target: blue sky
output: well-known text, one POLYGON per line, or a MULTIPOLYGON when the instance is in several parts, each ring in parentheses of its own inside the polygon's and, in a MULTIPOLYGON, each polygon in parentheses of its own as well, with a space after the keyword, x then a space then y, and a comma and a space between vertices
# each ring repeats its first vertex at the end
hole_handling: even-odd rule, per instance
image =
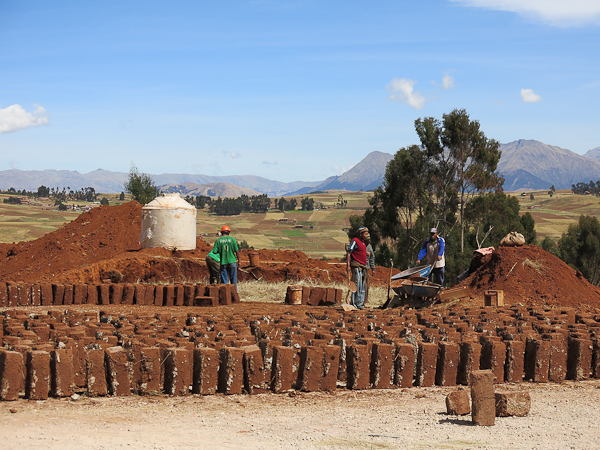
POLYGON ((15 168, 23 170, 66 169, 85 173, 98 169, 127 172, 133 161, 143 173, 200 173, 210 175, 257 175, 280 181, 314 181, 345 172, 372 151, 392 152, 418 142, 413 123, 418 118, 441 115, 461 107, 477 120, 488 137, 505 143, 520 139, 534 139, 582 154, 600 144, 600 1, 596 0, 534 0, 328 1, 324 0, 188 1, 49 1, 0 0, 0 170, 15 168))

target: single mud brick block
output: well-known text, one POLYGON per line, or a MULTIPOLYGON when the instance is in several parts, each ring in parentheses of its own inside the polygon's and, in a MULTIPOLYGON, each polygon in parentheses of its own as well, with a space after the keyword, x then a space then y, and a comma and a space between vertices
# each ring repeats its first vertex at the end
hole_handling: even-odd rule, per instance
POLYGON ((193 302, 195 297, 195 292, 196 288, 195 285, 183 285, 183 306, 193 306, 193 302))
POLYGON ((320 389, 324 391, 332 392, 336 390, 337 384, 341 348, 336 345, 326 345, 322 347, 323 351, 323 358, 321 384, 320 389))
POLYGON ((303 286, 302 289, 302 305, 307 305, 309 301, 311 293, 311 288, 307 286, 303 286))
POLYGON ((145 300, 143 304, 146 305, 154 305, 155 297, 155 286, 153 285, 146 285, 145 288, 145 296, 144 298, 145 300))
POLYGON ((219 306, 219 299, 214 297, 202 296, 197 296, 199 297, 195 297, 193 306, 208 307, 219 306))
POLYGON ((219 367, 220 363, 219 358, 219 351, 212 348, 200 348, 194 350, 193 373, 193 378, 192 391, 194 394, 209 395, 215 394, 217 390, 218 384, 219 367))
POLYGON ((0 282, 0 307, 2 307, 7 306, 8 302, 8 290, 6 282, 0 282))
POLYGON ((400 387, 405 388, 409 388, 413 386, 413 382, 415 362, 415 346, 411 344, 396 344, 395 377, 395 384, 400 387))
POLYGON ((128 283, 123 285, 123 294, 122 301, 121 303, 125 305, 132 305, 134 300, 135 292, 135 287, 132 283, 128 283))
POLYGON ((105 361, 104 350, 98 349, 86 350, 86 378, 87 394, 91 397, 108 395, 105 369, 105 361))
POLYGON ((326 297, 327 292, 326 288, 316 287, 312 287, 314 288, 311 288, 307 304, 311 306, 318 306, 321 302, 325 303, 326 297))
POLYGON ((492 371, 486 370, 475 370, 471 372, 471 384, 472 416, 472 420, 474 424, 482 426, 493 426, 495 423, 496 410, 495 406, 494 383, 494 375, 492 371))
POLYGON ((63 287, 65 288, 64 293, 63 301, 63 305, 72 305, 74 300, 74 292, 73 285, 71 284, 67 284, 63 287))
POLYGON ((557 334, 557 336, 549 341, 550 347, 550 357, 548 381, 560 383, 566 379, 567 372, 568 350, 567 341, 564 336, 557 334))
POLYGON ((243 357, 244 377, 244 386, 247 393, 252 394, 257 394, 266 392, 269 386, 268 385, 270 374, 265 370, 263 359, 262 352, 258 345, 251 345, 249 346, 243 347, 244 353, 243 357))
POLYGON ((26 398, 32 400, 47 400, 50 387, 50 353, 43 351, 32 351, 27 353, 27 370, 26 393, 26 398))
POLYGON ((230 285, 231 287, 231 294, 232 304, 236 304, 240 302, 240 298, 235 285, 230 285))
POLYGON ((493 370, 495 377, 495 383, 504 383, 504 374, 506 355, 506 344, 500 341, 486 337, 482 339, 482 346, 480 362, 480 368, 483 370, 493 370))
POLYGON ((87 287, 87 297, 86 304, 95 305, 99 304, 99 286, 94 284, 89 284, 87 287))
POLYGON ((20 306, 27 306, 31 304, 32 304, 31 299, 31 285, 29 284, 19 284, 17 288, 18 290, 18 303, 16 303, 20 306))
POLYGON ((370 361, 371 359, 369 349, 367 345, 361 345, 353 344, 347 348, 347 386, 349 389, 360 390, 368 389, 370 386, 370 361))
POLYGON ((7 291, 8 295, 7 296, 8 300, 7 302, 7 306, 18 306, 18 285, 14 283, 8 283, 7 286, 7 291))
POLYGON ((537 382, 547 382, 548 378, 550 357, 550 342, 539 339, 530 339, 528 338, 526 342, 525 365, 525 379, 537 382))
POLYGON ((506 348, 505 379, 506 382, 514 383, 523 381, 524 373, 525 349, 525 343, 522 341, 506 341, 506 348))
POLYGON ((163 285, 156 285, 154 288, 154 300, 153 302, 154 306, 163 306, 164 304, 164 294, 165 290, 163 285))
POLYGON ((175 286, 173 285, 166 285, 164 291, 164 305, 167 306, 174 306, 175 298, 175 286))
POLYGON ((73 287, 73 304, 79 305, 82 304, 86 304, 87 302, 87 285, 83 284, 75 284, 73 287))
POLYGON ((18 399, 25 369, 23 354, 19 352, 9 351, 0 351, 0 400, 7 401, 13 401, 18 399))
POLYGON ((192 355, 189 349, 183 348, 168 348, 165 352, 165 364, 164 387, 165 393, 169 395, 177 395, 181 396, 188 395, 190 386, 192 385, 193 369, 192 355))
POLYGON ((63 305, 64 299, 65 285, 55 284, 53 286, 52 284, 53 290, 53 304, 56 305, 63 305))
POLYGON ((531 400, 529 392, 495 392, 495 411, 496 417, 507 417, 512 416, 523 417, 527 415, 531 408, 531 400))
POLYGON ((133 369, 132 364, 129 359, 128 353, 123 347, 118 346, 105 349, 105 360, 109 393, 114 396, 131 395, 131 385, 133 374, 133 369))
POLYGON ((297 352, 294 348, 282 346, 273 346, 272 381, 272 388, 273 392, 278 393, 289 391, 296 386, 297 378, 298 356, 297 352))
POLYGON ((306 346, 301 348, 300 355, 299 378, 298 388, 305 392, 314 392, 320 390, 320 381, 322 374, 323 353, 323 349, 319 347, 306 346))
POLYGON ((146 288, 144 285, 140 284, 135 284, 134 287, 134 293, 133 304, 138 305, 145 305, 145 294, 146 288))
POLYGON ((177 306, 184 306, 184 303, 185 289, 184 285, 176 285, 175 287, 174 300, 174 305, 177 306))
POLYGON ((458 344, 453 342, 440 342, 438 345, 438 356, 436 372, 436 384, 442 386, 456 386, 458 368, 460 360, 460 348, 458 344))
POLYGON ((568 340, 568 359, 567 378, 573 380, 584 380, 589 378, 591 373, 593 348, 593 344, 591 340, 574 338, 568 340))
POLYGON ((86 352, 84 347, 88 338, 87 338, 74 342, 70 350, 72 351, 71 358, 72 356, 72 369, 73 383, 76 387, 81 388, 85 388, 86 384, 86 352))
POLYGON ((141 349, 140 356, 140 380, 134 386, 137 392, 142 395, 158 395, 161 391, 160 383, 161 375, 161 366, 160 361, 159 348, 155 347, 145 347, 141 349))
POLYGON ((40 306, 41 304, 41 285, 39 284, 35 284, 31 285, 31 305, 36 306, 40 306))
POLYGON ((471 413, 471 407, 470 400, 467 390, 461 389, 450 393, 447 395, 446 400, 447 415, 465 415, 471 413))
POLYGON ((438 345, 433 343, 420 343, 418 349, 416 380, 416 385, 423 387, 429 387, 434 385, 435 381, 437 365, 438 345))
POLYGON ((467 342, 460 342, 460 362, 457 375, 457 384, 467 385, 469 384, 470 374, 474 371, 479 370, 481 351, 481 345, 477 343, 467 342))
POLYGON ((395 387, 394 382, 395 371, 394 368, 394 362, 396 350, 395 345, 382 343, 374 343, 372 349, 371 382, 374 389, 387 389, 395 387))
POLYGON ((59 349, 50 351, 50 360, 51 382, 50 389, 52 397, 66 397, 72 395, 72 386, 74 385, 73 370, 73 353, 72 349, 59 349))
POLYGON ((219 285, 219 304, 222 305, 231 305, 231 293, 229 289, 228 290, 228 285, 219 285))
POLYGON ((218 382, 218 392, 226 394, 241 394, 244 383, 244 374, 243 359, 244 351, 242 348, 224 347, 220 351, 220 364, 218 382))
POLYGON ((122 303, 123 295, 123 285, 121 284, 111 284, 110 287, 109 297, 110 299, 110 304, 114 304, 119 305, 122 303))
POLYGON ((106 284, 101 284, 98 288, 98 304, 102 305, 106 305, 110 304, 110 294, 111 288, 110 290, 110 285, 106 284))
POLYGON ((217 298, 219 297, 219 291, 220 287, 217 285, 208 285, 203 287, 203 285, 198 285, 200 286, 197 286, 196 294, 197 296, 200 289, 204 288, 204 293, 201 295, 205 295, 210 297, 217 298))
POLYGON ((41 283, 41 304, 44 306, 52 305, 53 303, 53 287, 52 285, 47 283, 43 283, 42 285, 41 283))

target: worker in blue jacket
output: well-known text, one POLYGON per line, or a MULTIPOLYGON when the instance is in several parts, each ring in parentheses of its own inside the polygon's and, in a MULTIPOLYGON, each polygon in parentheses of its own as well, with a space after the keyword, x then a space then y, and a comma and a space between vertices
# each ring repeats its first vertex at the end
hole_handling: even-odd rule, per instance
POLYGON ((429 276, 432 281, 443 286, 445 271, 445 242, 443 238, 439 236, 436 228, 431 228, 429 239, 425 240, 421 249, 417 257, 417 263, 427 261, 428 264, 433 266, 429 276))

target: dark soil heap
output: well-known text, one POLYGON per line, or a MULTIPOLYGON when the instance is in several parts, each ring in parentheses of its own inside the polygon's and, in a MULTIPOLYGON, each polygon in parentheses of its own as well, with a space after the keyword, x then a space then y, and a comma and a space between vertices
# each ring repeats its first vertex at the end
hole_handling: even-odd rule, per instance
POLYGON ((583 308, 589 307, 600 308, 600 290, 591 284, 578 272, 553 255, 534 245, 526 245, 519 247, 500 247, 491 254, 483 257, 482 265, 463 282, 460 286, 468 286, 475 297, 482 297, 486 290, 504 290, 504 303, 510 305, 519 303, 529 306, 540 306, 544 305, 583 308))

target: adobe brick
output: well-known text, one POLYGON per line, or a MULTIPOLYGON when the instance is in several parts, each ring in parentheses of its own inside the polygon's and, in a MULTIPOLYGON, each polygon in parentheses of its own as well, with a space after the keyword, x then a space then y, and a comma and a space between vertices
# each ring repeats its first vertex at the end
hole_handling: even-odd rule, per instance
POLYGON ((298 375, 297 376, 298 368, 299 358, 296 350, 290 347, 278 346, 273 346, 272 381, 272 389, 274 393, 279 393, 291 390, 296 386, 298 375))
POLYGON ((222 305, 230 305, 232 304, 231 299, 231 292, 227 285, 221 284, 223 285, 219 285, 219 304, 222 305))
POLYGON ((27 354, 27 371, 26 390, 25 395, 27 399, 34 400, 47 400, 50 388, 50 353, 45 351, 32 351, 27 354))
POLYGON ((420 343, 418 349, 416 379, 416 385, 423 387, 429 387, 434 385, 435 381, 437 365, 438 345, 433 343, 420 343))
POLYGON ((192 391, 194 394, 211 395, 216 393, 218 386, 218 379, 220 362, 219 355, 219 351, 211 348, 199 348, 194 350, 193 354, 194 359, 193 364, 193 378, 192 391))
POLYGON ((71 284, 67 284, 65 285, 64 286, 64 290, 63 305, 72 305, 74 300, 73 295, 73 285, 71 284))
POLYGON ((524 391, 518 392, 512 391, 510 392, 496 392, 495 395, 496 412, 495 410, 496 417, 507 417, 511 416, 524 417, 529 413, 531 406, 531 400, 529 392, 524 391))
POLYGON ((173 285, 166 285, 164 289, 164 305, 167 306, 174 306, 175 298, 175 286, 173 285))
POLYGON ((135 293, 135 287, 132 283, 127 283, 123 285, 123 294, 122 301, 121 303, 125 305, 133 305, 135 293))
POLYGON ((7 306, 18 306, 18 301, 19 297, 18 292, 19 291, 18 284, 9 282, 8 284, 7 282, 7 306))
POLYGON ((371 385, 376 389, 387 389, 395 387, 394 380, 395 373, 394 364, 396 349, 395 345, 382 343, 374 343, 372 349, 371 380, 371 385))
POLYGON ((153 285, 146 285, 145 287, 144 300, 144 305, 154 305, 155 297, 155 286, 153 285))
POLYGON ((457 375, 457 384, 469 385, 470 376, 473 371, 479 370, 481 351, 481 345, 473 342, 460 342, 460 362, 457 375))
POLYGON ((265 370, 262 352, 258 345, 250 345, 242 348, 244 351, 243 357, 244 377, 244 389, 249 394, 257 394, 266 392, 269 388, 270 374, 265 370))
POLYGON ((145 300, 145 296, 146 286, 142 284, 137 283, 133 285, 134 287, 134 291, 133 304, 136 305, 144 305, 146 304, 145 300))
POLYGON ((17 400, 23 383, 25 372, 25 367, 23 355, 22 353, 13 351, 0 351, 0 400, 9 401, 17 400))
POLYGON ((306 346, 301 348, 300 354, 299 377, 298 388, 305 392, 314 392, 320 390, 320 381, 322 376, 323 364, 323 351, 322 347, 306 346))
POLYGON ((101 305, 106 305, 110 304, 110 302, 111 294, 110 296, 111 289, 109 284, 100 284, 102 285, 98 285, 98 304, 101 305))
POLYGON ((109 297, 110 304, 114 304, 118 305, 122 304, 123 297, 123 293, 124 289, 122 284, 110 284, 109 297))
POLYGON ((96 305, 100 304, 99 301, 99 285, 95 284, 90 284, 88 285, 87 294, 87 298, 86 303, 92 305, 96 305))
POLYGON ((8 292, 7 283, 5 282, 0 282, 0 307, 3 307, 8 305, 8 292))
POLYGON ((241 394, 244 383, 244 373, 243 360, 244 350, 240 348, 228 347, 223 347, 220 351, 220 364, 218 382, 218 392, 223 393, 228 395, 233 394, 241 394))
POLYGON ((600 378, 600 339, 597 338, 593 340, 592 369, 592 378, 600 378))
POLYGON ((470 375, 472 410, 472 421, 475 425, 484 426, 493 426, 495 422, 496 411, 494 389, 494 373, 490 370, 473 370, 470 375))
POLYGON ((355 390, 362 390, 370 388, 370 370, 371 354, 367 345, 353 344, 347 347, 347 388, 355 390))
POLYGON ((459 389, 448 394, 445 399, 447 411, 447 415, 465 415, 471 413, 471 404, 468 392, 463 389, 459 389))
POLYGON ((438 356, 436 372, 436 384, 442 386, 456 386, 458 368, 460 361, 460 348, 458 344, 454 342, 447 342, 443 341, 438 343, 438 356))
POLYGON ((111 395, 116 396, 130 395, 133 375, 133 368, 127 351, 121 346, 107 348, 105 351, 105 360, 108 386, 108 390, 111 395))
POLYGON ((405 388, 409 388, 413 386, 413 382, 415 362, 415 346, 408 343, 396 344, 397 352, 396 350, 395 371, 395 383, 398 387, 405 388))
POLYGON ((153 347, 143 347, 140 352, 140 378, 138 384, 134 384, 134 388, 140 395, 158 395, 161 391, 161 374, 160 353, 159 348, 153 347))
POLYGON ((327 292, 326 288, 316 287, 311 287, 308 300, 306 304, 312 306, 318 306, 321 302, 325 303, 327 296, 327 292))
POLYGON ((165 352, 165 362, 164 389, 166 394, 171 395, 178 395, 183 396, 189 394, 189 388, 192 384, 193 372, 193 362, 190 350, 183 348, 168 348, 165 352))
POLYGON ((72 395, 74 383, 73 372, 73 349, 58 349, 50 351, 50 368, 51 376, 50 389, 52 397, 66 397, 72 395))
POLYGON ((32 304, 31 293, 31 288, 32 288, 31 284, 25 283, 27 284, 18 284, 18 306, 27 306, 32 304))
POLYGON ((550 343, 541 339, 532 338, 528 338, 526 342, 525 361, 525 379, 537 382, 547 382, 548 378, 550 358, 550 343))
POLYGON ((64 285, 58 284, 53 284, 52 287, 53 293, 53 297, 52 304, 55 305, 62 305, 64 300, 64 285))
POLYGON ((334 345, 327 345, 322 347, 323 351, 323 355, 322 374, 320 382, 320 389, 324 391, 332 392, 336 390, 337 386, 338 372, 340 364, 341 347, 334 345))
POLYGON ((506 348, 505 377, 505 381, 511 383, 522 382, 524 375, 525 353, 525 342, 518 340, 506 341, 506 348))
POLYGON ((86 351, 86 381, 87 393, 89 397, 100 396, 104 396, 108 394, 105 370, 105 363, 104 350, 100 349, 90 349, 86 351))
POLYGON ((163 306, 164 304, 165 290, 163 285, 157 285, 155 286, 154 287, 154 298, 153 302, 154 306, 163 306))
POLYGON ((487 336, 481 339, 482 349, 480 361, 480 368, 483 370, 491 370, 494 374, 496 383, 503 383, 505 378, 504 374, 506 358, 506 344, 499 340, 500 338, 487 336))
POLYGON ((592 341, 587 339, 570 338, 568 342, 568 357, 567 378, 573 380, 584 380, 590 377, 592 365, 593 345, 592 341))
POLYGON ((217 297, 202 296, 198 296, 194 298, 194 302, 193 306, 210 307, 219 306, 219 298, 217 297))

